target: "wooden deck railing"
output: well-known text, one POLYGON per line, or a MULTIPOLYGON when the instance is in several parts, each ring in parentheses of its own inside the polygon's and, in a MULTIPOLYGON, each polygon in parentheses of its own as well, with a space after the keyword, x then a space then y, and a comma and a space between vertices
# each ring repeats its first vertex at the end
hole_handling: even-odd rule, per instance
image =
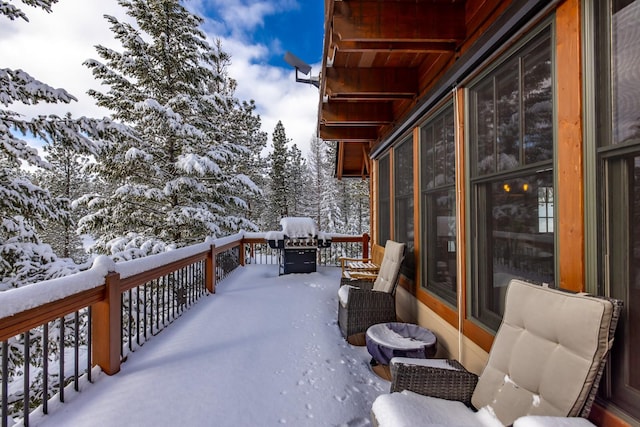
MULTIPOLYGON (((274 264, 278 262, 278 253, 268 247, 265 238, 256 233, 239 234, 157 255, 116 264, 102 257, 98 258, 90 270, 68 277, 37 283, 21 288, 0 293, 0 381, 0 418, 2 427, 21 421, 28 427, 31 413, 38 408, 47 413, 49 400, 55 398, 63 402, 65 390, 71 388, 78 392, 80 378, 91 383, 92 370, 97 366, 108 375, 116 374, 129 354, 172 322, 202 296, 215 293, 216 286, 234 269, 245 264, 274 264)), ((331 247, 318 250, 319 265, 338 265, 339 256, 369 256, 369 236, 359 236, 333 236, 331 247)))

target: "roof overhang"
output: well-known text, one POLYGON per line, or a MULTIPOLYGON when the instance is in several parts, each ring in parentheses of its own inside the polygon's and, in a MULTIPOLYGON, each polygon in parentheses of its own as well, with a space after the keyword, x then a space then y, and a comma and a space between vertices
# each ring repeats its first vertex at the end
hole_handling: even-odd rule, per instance
POLYGON ((425 76, 454 61, 457 52, 466 37, 466 0, 401 0, 389 1, 367 0, 325 0, 325 35, 322 68, 320 75, 320 100, 317 129, 321 139, 338 141, 336 177, 367 177, 369 173, 369 153, 382 136, 392 128, 402 114, 413 106, 425 89, 425 76))

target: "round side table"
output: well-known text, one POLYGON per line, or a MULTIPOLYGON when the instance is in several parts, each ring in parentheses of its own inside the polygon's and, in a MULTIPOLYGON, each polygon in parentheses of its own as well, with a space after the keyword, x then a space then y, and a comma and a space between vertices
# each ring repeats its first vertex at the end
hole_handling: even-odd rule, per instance
POLYGON ((366 333, 366 344, 368 352, 372 357, 371 362, 374 372, 383 378, 390 380, 390 375, 388 366, 390 361, 393 357, 426 358, 430 358, 435 355, 437 348, 437 339, 433 332, 418 325, 398 322, 390 322, 388 323, 382 323, 371 326, 366 333))

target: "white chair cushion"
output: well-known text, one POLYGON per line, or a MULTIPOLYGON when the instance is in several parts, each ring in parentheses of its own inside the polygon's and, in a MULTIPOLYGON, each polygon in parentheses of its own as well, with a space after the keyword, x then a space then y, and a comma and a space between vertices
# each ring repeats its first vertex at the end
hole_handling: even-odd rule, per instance
POLYGON ((594 427, 596 426, 587 420, 587 419, 579 417, 563 417, 541 416, 527 416, 519 418, 514 422, 513 427, 594 427))
POLYGON ((406 390, 400 393, 383 394, 375 399, 372 410, 379 427, 435 427, 439 426, 458 427, 504 427, 486 408, 475 412, 460 402, 423 396, 406 390))
POLYGON ((373 290, 390 293, 393 291, 400 267, 404 257, 404 250, 405 244, 388 240, 385 246, 383 259, 377 276, 373 286, 373 290))
POLYGON ((492 346, 487 364, 474 391, 472 402, 475 407, 490 406, 500 420, 508 426, 519 417, 525 415, 578 416, 594 381, 600 364, 609 347, 609 329, 614 307, 610 301, 551 289, 517 280, 511 280, 506 296, 506 307, 502 322, 492 346))
POLYGON ((350 288, 355 288, 354 286, 348 285, 344 285, 339 288, 338 295, 340 303, 343 307, 347 307, 349 292, 350 288))

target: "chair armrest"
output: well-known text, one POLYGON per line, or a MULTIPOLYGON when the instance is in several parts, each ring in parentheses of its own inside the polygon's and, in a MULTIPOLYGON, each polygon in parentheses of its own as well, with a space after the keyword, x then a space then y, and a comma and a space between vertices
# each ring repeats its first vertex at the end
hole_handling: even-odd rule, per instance
POLYGON ((343 274, 348 267, 347 264, 349 262, 370 262, 372 258, 360 258, 342 257, 337 258, 340 262, 341 267, 343 274))
POLYGON ((443 399, 459 401, 471 407, 471 397, 478 381, 478 376, 468 371, 456 360, 438 359, 423 359, 393 358, 390 365, 392 378, 391 392, 409 390, 424 395, 443 399))
POLYGON ((373 281, 365 280, 351 280, 348 284, 349 287, 356 288, 352 291, 368 291, 366 292, 372 291, 374 283, 373 281))
POLYGON ((367 262, 371 261, 371 258, 359 258, 343 257, 339 257, 338 260, 342 262, 353 261, 367 262))

